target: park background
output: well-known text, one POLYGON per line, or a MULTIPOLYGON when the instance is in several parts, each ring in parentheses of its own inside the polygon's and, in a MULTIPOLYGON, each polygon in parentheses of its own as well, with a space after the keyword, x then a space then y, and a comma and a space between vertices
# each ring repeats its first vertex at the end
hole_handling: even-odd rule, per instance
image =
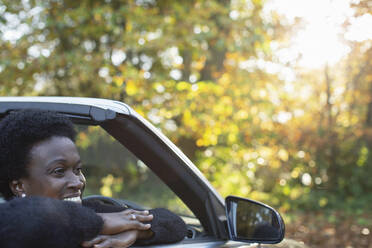
POLYGON ((124 101, 159 128, 184 151, 224 197, 230 194, 238 195, 271 204, 284 216, 287 226, 286 237, 301 241, 311 247, 372 247, 372 106, 372 2, 367 0, 266 0, 191 0, 187 1, 155 0, 21 0, 0 0, 0 96, 40 96, 44 95, 98 97, 124 101))

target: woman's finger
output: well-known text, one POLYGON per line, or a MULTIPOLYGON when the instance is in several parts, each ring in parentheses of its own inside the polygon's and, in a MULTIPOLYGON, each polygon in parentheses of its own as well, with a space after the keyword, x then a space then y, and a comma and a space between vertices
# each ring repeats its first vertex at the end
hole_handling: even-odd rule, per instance
POLYGON ((115 246, 115 245, 112 239, 110 238, 107 239, 102 242, 98 244, 96 244, 92 247, 97 248, 117 248, 120 246, 115 246))
POLYGON ((88 241, 84 241, 81 245, 81 246, 86 247, 92 247, 92 246, 101 242, 107 238, 107 236, 105 235, 98 235, 97 237, 93 238, 94 239, 88 241))
POLYGON ((149 215, 149 211, 147 210, 141 211, 137 210, 133 210, 133 213, 139 215, 149 215))
POLYGON ((129 215, 133 213, 134 213, 135 210, 131 209, 127 209, 121 212, 122 213, 126 215, 129 215))
POLYGON ((124 213, 122 214, 129 215, 133 214, 138 215, 149 215, 149 211, 147 210, 141 211, 132 209, 128 209, 121 212, 124 213))
POLYGON ((123 248, 130 247, 136 240, 136 233, 132 231, 128 231, 130 232, 126 232, 116 235, 110 236, 109 235, 107 239, 102 242, 98 244, 94 245, 94 248, 123 248))
POLYGON ((147 230, 151 228, 151 224, 145 224, 138 221, 130 221, 127 226, 127 230, 147 230))
POLYGON ((135 215, 135 219, 136 219, 141 222, 145 222, 152 221, 153 219, 153 215, 151 214, 146 216, 142 215, 135 215))
POLYGON ((131 220, 135 220, 137 217, 135 214, 131 214, 130 217, 131 220))
MULTIPOLYGON (((147 221, 146 217, 140 216, 137 217, 134 213, 135 218, 135 220, 133 216, 129 216, 123 217, 123 212, 119 212, 121 213, 103 213, 99 214, 102 218, 104 223, 103 227, 101 231, 101 234, 106 235, 111 235, 120 233, 124 231, 131 230, 146 230, 150 228, 151 228, 151 226, 147 224, 142 223, 141 220, 145 220, 143 222, 147 221), (132 220, 129 218, 132 217, 132 220)), ((152 218, 150 215, 149 219, 152 218)))
POLYGON ((126 248, 131 246, 134 242, 125 242, 118 240, 105 240, 105 241, 99 244, 94 245, 93 247, 96 248, 126 248))

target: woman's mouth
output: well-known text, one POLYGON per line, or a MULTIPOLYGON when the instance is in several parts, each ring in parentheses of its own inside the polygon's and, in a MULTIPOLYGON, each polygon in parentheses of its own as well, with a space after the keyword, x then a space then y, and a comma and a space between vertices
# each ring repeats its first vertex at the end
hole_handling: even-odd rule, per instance
POLYGON ((78 203, 81 203, 82 202, 80 197, 79 196, 77 197, 69 197, 62 199, 65 201, 70 201, 78 203))

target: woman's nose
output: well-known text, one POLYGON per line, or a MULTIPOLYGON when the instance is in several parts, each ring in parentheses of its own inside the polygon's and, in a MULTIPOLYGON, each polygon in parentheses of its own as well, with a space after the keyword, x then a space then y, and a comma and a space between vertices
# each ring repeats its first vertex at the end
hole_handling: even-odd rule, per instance
POLYGON ((70 174, 69 181, 69 186, 70 188, 74 188, 79 190, 83 189, 84 185, 84 180, 81 178, 82 177, 73 173, 72 174, 71 176, 70 174))

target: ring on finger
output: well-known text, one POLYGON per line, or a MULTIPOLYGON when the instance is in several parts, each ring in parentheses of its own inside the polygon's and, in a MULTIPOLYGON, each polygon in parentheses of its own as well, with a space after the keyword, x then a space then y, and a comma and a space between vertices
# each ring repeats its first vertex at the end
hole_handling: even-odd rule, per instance
POLYGON ((136 215, 132 214, 131 215, 131 219, 134 220, 136 219, 136 215))

